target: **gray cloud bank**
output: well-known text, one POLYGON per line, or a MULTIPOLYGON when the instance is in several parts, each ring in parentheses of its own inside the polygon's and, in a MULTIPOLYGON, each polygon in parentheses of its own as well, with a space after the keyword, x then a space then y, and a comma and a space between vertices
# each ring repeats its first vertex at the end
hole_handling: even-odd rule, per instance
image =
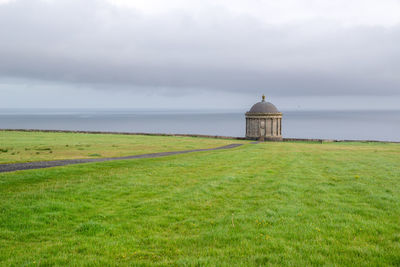
POLYGON ((264 88, 273 95, 280 96, 374 95, 387 96, 400 94, 400 26, 363 26, 343 27, 332 21, 321 19, 281 25, 269 25, 249 16, 235 16, 220 8, 210 9, 196 17, 178 10, 161 15, 146 15, 132 8, 121 8, 100 0, 79 1, 75 0, 44 1, 36 0, 18 0, 0 5, 0 77, 5 78, 18 78, 77 84, 105 90, 115 89, 128 90, 156 90, 160 88, 170 88, 171 93, 186 93, 190 90, 211 90, 225 92, 254 93, 264 88))

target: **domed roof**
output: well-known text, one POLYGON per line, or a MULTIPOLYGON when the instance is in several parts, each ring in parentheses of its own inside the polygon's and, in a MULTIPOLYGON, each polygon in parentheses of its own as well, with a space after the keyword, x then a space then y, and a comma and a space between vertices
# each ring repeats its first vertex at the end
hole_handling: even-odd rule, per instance
POLYGON ((252 107, 248 112, 249 113, 280 113, 280 112, 273 104, 269 102, 265 102, 265 97, 263 94, 263 98, 262 101, 255 104, 252 107))

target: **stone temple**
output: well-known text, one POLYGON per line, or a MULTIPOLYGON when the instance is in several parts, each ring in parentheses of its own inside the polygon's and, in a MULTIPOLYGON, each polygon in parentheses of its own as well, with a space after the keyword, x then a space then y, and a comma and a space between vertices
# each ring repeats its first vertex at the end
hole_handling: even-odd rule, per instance
POLYGON ((263 140, 278 141, 282 141, 282 113, 271 103, 265 101, 265 95, 262 96, 262 101, 257 103, 253 105, 251 109, 245 114, 246 118, 246 138, 256 140, 265 141, 263 140))

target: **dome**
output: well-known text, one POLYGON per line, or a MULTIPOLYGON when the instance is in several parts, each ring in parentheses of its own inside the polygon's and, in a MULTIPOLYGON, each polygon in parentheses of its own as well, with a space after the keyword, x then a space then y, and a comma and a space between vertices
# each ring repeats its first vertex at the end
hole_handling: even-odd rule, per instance
POLYGON ((262 101, 255 104, 252 107, 249 111, 248 113, 280 113, 280 112, 273 104, 269 102, 265 102, 265 98, 264 95, 262 101))

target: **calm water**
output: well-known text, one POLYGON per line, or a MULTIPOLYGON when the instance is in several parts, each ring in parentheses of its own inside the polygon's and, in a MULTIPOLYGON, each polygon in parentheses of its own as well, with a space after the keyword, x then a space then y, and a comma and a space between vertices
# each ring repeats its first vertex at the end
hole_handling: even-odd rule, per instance
MULTIPOLYGON (((74 130, 105 131, 141 132, 162 133, 186 133, 233 136, 244 136, 245 121, 244 112, 186 112, 160 111, 104 110, 9 110, 2 109, 0 113, 0 128, 74 130)), ((286 111, 283 116, 283 137, 310 138, 347 139, 366 139, 400 141, 400 111, 286 111)))

